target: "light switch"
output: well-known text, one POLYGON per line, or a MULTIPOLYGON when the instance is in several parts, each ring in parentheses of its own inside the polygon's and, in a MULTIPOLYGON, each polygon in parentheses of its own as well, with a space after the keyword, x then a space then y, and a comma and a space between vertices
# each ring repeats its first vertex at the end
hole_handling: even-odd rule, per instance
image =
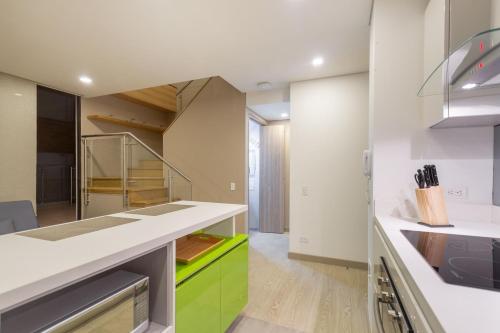
POLYGON ((303 186, 302 189, 302 196, 308 196, 308 188, 307 186, 303 186))
POLYGON ((234 182, 230 182, 230 191, 236 191, 236 183, 234 182))

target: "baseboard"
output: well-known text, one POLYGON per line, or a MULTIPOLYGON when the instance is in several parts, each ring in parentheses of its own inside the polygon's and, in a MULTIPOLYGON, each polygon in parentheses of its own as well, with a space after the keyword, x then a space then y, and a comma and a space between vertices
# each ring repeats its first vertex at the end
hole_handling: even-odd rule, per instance
POLYGON ((292 252, 288 252, 288 258, 291 259, 301 260, 321 263, 333 265, 342 266, 364 270, 368 270, 368 264, 366 263, 341 259, 324 257, 304 254, 296 253, 292 252))

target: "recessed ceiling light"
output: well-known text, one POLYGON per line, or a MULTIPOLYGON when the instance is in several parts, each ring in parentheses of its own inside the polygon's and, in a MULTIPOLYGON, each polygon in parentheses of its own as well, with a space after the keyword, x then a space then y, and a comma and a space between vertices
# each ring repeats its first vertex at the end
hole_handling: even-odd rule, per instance
POLYGON ((468 83, 466 84, 463 86, 462 85, 462 89, 467 90, 469 90, 477 87, 479 85, 475 83, 468 83))
POLYGON ((86 76, 80 76, 79 79, 81 82, 88 85, 92 83, 93 81, 90 77, 86 76))
POLYGON ((320 66, 324 63, 324 59, 321 57, 315 57, 312 61, 312 65, 316 67, 320 66))
POLYGON ((273 85, 269 82, 265 81, 263 82, 259 82, 257 85, 259 89, 264 90, 270 89, 272 86, 273 85))
POLYGON ((281 113, 281 117, 283 118, 287 118, 288 116, 288 114, 286 113, 281 113))
POLYGON ((14 95, 20 97, 24 95, 20 93, 14 93, 14 95))

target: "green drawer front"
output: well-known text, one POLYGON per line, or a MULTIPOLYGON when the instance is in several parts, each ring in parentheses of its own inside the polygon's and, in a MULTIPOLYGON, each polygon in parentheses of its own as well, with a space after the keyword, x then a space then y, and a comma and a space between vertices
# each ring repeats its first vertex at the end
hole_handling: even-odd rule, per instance
POLYGON ((220 292, 221 294, 220 264, 218 260, 190 278, 176 288, 176 333, 199 333, 203 332, 210 333, 216 333, 221 331, 220 321, 221 315, 220 292))
POLYGON ((222 313, 221 318, 222 331, 225 331, 237 317, 246 305, 248 301, 248 241, 246 241, 228 253, 220 259, 221 277, 221 309, 222 313))

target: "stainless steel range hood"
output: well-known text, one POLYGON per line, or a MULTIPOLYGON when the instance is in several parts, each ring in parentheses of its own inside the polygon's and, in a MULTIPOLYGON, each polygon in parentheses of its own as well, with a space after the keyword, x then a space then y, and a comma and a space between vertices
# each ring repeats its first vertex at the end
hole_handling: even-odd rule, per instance
POLYGON ((442 117, 437 117, 436 121, 430 125, 434 128, 448 127, 483 126, 492 126, 500 124, 500 28, 495 28, 475 35, 466 41, 438 66, 425 81, 417 95, 425 98, 442 99, 442 117))

